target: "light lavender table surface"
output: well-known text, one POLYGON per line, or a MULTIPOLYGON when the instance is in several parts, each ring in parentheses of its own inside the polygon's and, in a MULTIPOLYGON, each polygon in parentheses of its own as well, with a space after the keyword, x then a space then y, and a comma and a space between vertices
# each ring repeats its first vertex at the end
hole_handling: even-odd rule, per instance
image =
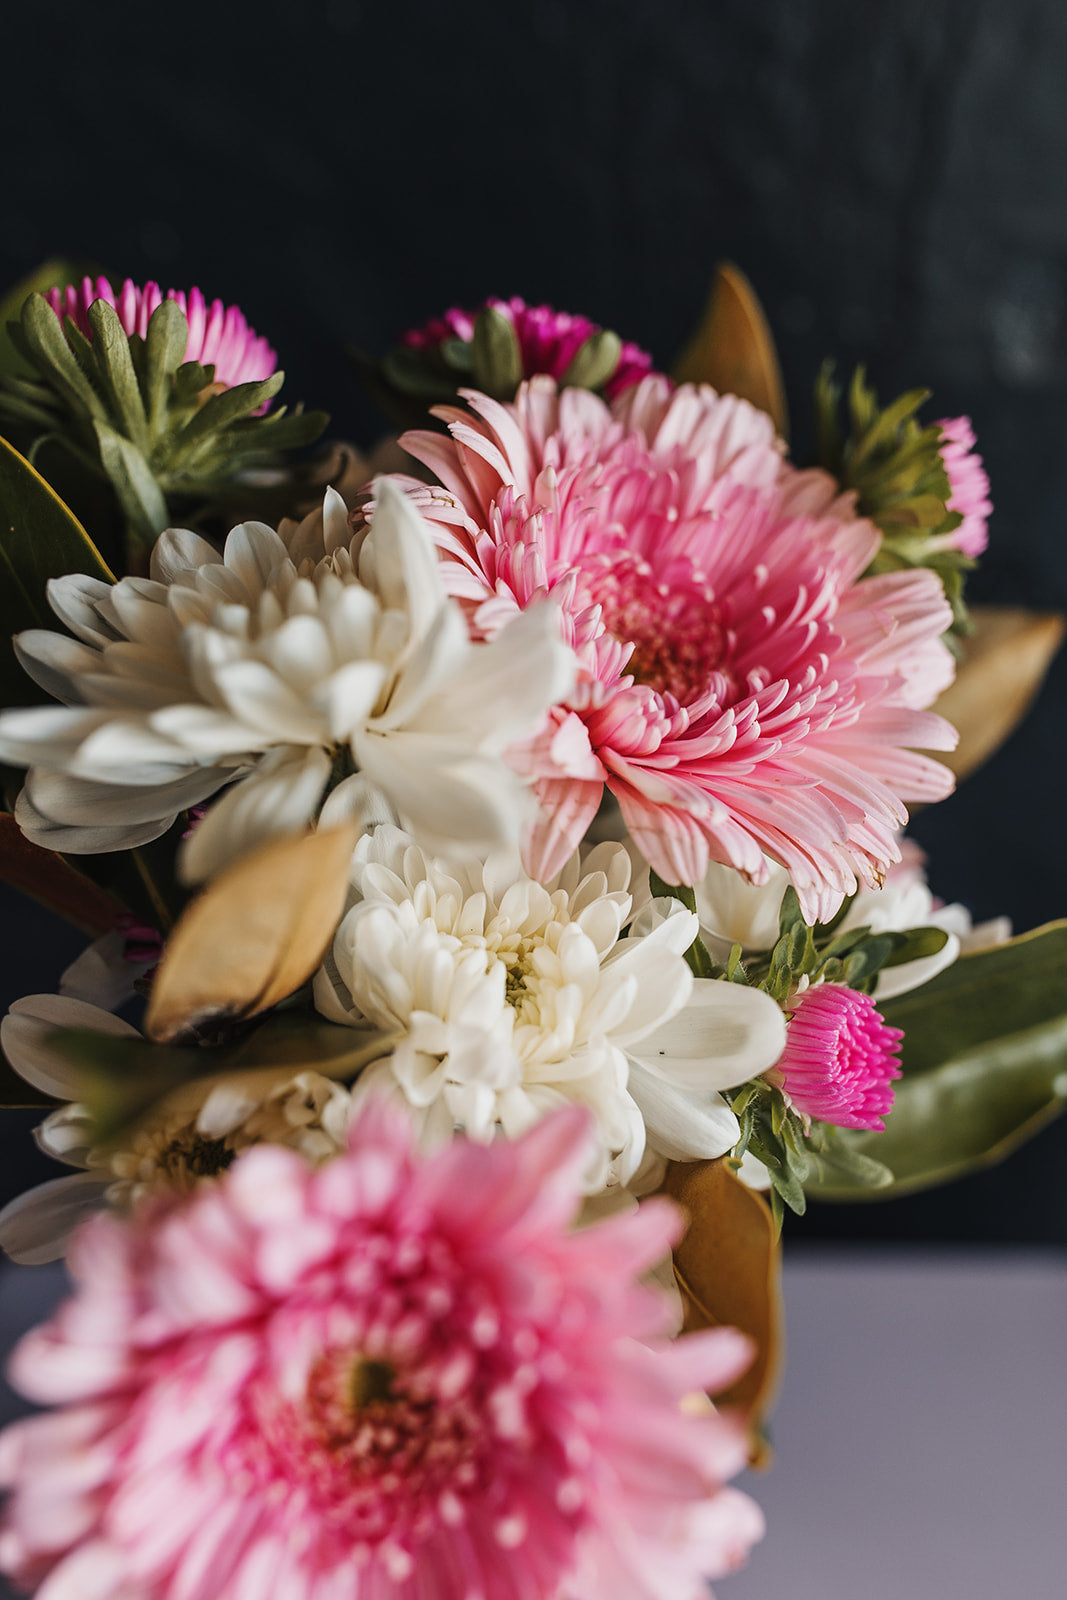
MULTIPOLYGON (((860 1251, 828 1248, 797 1255, 786 1268, 790 1369, 772 1425, 778 1460, 772 1472, 746 1481, 767 1513, 768 1533, 746 1571, 716 1585, 721 1600, 1065 1600, 1067 1582, 1067 1257, 1050 1252, 860 1251)), ((0 1268, 0 1346, 5 1352, 22 1327, 40 1319, 59 1290, 56 1270, 0 1268)), ((8 1391, 0 1391, 0 1421, 14 1415, 15 1401, 8 1391)))

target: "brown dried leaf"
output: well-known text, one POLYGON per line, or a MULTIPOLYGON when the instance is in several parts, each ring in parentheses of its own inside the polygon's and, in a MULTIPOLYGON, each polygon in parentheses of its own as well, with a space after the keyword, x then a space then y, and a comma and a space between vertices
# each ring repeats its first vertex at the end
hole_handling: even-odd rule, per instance
POLYGON ((1008 607, 975 607, 970 611, 976 630, 964 642, 964 657, 953 685, 939 698, 934 709, 957 727, 961 739, 955 752, 937 752, 935 756, 961 779, 985 762, 1013 732, 1029 709, 1062 642, 1067 621, 1061 614, 1008 607))
POLYGON ((729 1389, 715 1396, 716 1405, 739 1407, 747 1416, 752 1435, 752 1465, 767 1465, 770 1453, 761 1436, 762 1423, 774 1400, 782 1360, 784 1331, 780 1279, 780 1247, 771 1212, 763 1198, 740 1181, 725 1159, 692 1164, 673 1163, 668 1170, 663 1190, 688 1213, 688 1229, 674 1252, 674 1267, 685 1309, 685 1331, 725 1325, 736 1327, 752 1337, 758 1349, 753 1363, 729 1389))
POLYGON ((188 907, 168 940, 156 975, 146 1018, 146 1033, 158 1042, 167 1042, 211 1020, 247 1018, 280 1002, 301 986, 318 967, 331 941, 344 907, 352 851, 359 829, 354 822, 348 826, 278 839, 247 855, 210 884, 188 907))
POLYGON ((779 435, 787 437, 788 417, 784 386, 773 337, 758 297, 745 275, 732 262, 718 265, 705 313, 692 338, 675 365, 673 375, 678 382, 708 383, 721 393, 738 395, 770 415, 779 435))
POLYGON ((97 937, 115 927, 124 910, 122 904, 70 865, 63 856, 34 844, 23 835, 13 816, 0 812, 0 879, 44 905, 82 930, 97 937))

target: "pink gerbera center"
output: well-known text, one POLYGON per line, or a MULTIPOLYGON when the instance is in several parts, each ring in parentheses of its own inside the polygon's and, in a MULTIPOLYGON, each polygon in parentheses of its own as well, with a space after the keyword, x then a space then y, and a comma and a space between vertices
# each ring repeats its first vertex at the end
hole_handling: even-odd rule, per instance
POLYGON ((785 1049, 775 1068, 796 1111, 845 1128, 882 1130, 893 1100, 892 1082, 902 1074, 897 1057, 904 1032, 886 1024, 869 996, 842 985, 824 983, 808 989, 793 1002, 785 1049))
POLYGON ((687 706, 719 686, 711 679, 722 663, 726 647, 725 635, 718 618, 713 591, 687 560, 674 561, 670 574, 660 574, 644 556, 632 551, 588 554, 580 568, 580 579, 592 603, 600 604, 603 628, 621 644, 634 646, 626 669, 637 681, 687 706))

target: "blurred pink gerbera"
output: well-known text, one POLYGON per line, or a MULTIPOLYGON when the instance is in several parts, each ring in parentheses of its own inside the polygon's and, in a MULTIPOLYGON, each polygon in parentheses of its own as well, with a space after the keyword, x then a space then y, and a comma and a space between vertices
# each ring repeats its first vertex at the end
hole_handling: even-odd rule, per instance
POLYGON ((785 1049, 772 1071, 799 1112, 826 1122, 853 1129, 885 1129, 883 1119, 893 1105, 892 1081, 902 1075, 897 1057, 904 1031, 887 1025, 869 996, 842 985, 824 982, 809 989, 792 1002, 785 1049))
POLYGON ((976 440, 969 417, 943 419, 937 424, 942 434, 941 457, 952 490, 946 509, 962 514, 963 520, 959 527, 943 538, 946 544, 973 558, 982 554, 988 543, 987 520, 994 508, 989 497, 990 485, 981 456, 973 450, 976 440))
POLYGON ((170 288, 164 297, 158 284, 151 282, 140 288, 127 278, 117 295, 106 278, 85 278, 77 285, 51 289, 45 298, 59 317, 69 316, 86 338, 92 337, 87 311, 92 303, 102 298, 115 308, 126 334, 145 337, 149 320, 164 298, 175 301, 188 319, 189 333, 184 359, 215 367, 215 381, 228 387, 251 381, 261 381, 272 375, 277 366, 277 356, 264 337, 257 336, 237 307, 227 307, 218 299, 208 304, 198 287, 188 293, 170 288))
POLYGON ((767 878, 765 853, 787 866, 809 917, 829 917, 859 881, 873 886, 899 854, 896 832, 907 815, 902 801, 939 799, 953 786, 947 768, 906 748, 952 748, 954 731, 924 709, 953 678, 952 657, 939 638, 952 619, 937 575, 919 569, 862 579, 880 535, 825 474, 790 468, 768 418, 742 400, 651 376, 609 406, 592 394, 535 378, 509 407, 468 391, 471 412, 442 407, 452 438, 422 431, 405 435, 404 447, 435 472, 444 488, 405 483, 436 532, 450 590, 467 603, 473 631, 489 636, 516 610, 552 594, 582 665, 581 683, 525 758, 544 814, 528 845, 529 870, 539 878, 555 872, 579 842, 608 786, 638 847, 665 881, 700 882, 710 859, 736 867, 757 884, 767 878))
POLYGON ((362 1116, 348 1153, 314 1172, 295 1153, 263 1146, 240 1158, 213 1187, 144 1207, 130 1222, 96 1218, 79 1235, 71 1262, 80 1287, 52 1323, 26 1337, 13 1358, 14 1380, 28 1397, 64 1408, 17 1424, 0 1437, 0 1481, 12 1490, 0 1539, 0 1566, 20 1582, 97 1600, 579 1600, 699 1600, 702 1578, 737 1566, 763 1528, 757 1507, 723 1483, 744 1461, 742 1429, 724 1415, 683 1413, 685 1393, 727 1383, 748 1360, 747 1340, 727 1329, 666 1341, 667 1301, 635 1280, 666 1252, 678 1226, 674 1208, 659 1201, 584 1231, 570 1232, 589 1148, 583 1113, 564 1110, 515 1143, 484 1147, 455 1142, 428 1159, 415 1156, 407 1120, 377 1103, 362 1116))
MULTIPOLYGON (((422 327, 411 330, 403 336, 403 343, 415 349, 431 349, 452 337, 469 344, 474 335, 474 322, 479 310, 490 307, 506 316, 514 326, 520 349, 524 378, 542 373, 558 380, 563 378, 575 355, 591 336, 601 331, 598 325, 582 315, 559 311, 547 305, 529 306, 518 296, 505 300, 492 297, 473 313, 454 307, 422 327)), ((623 342, 616 370, 603 386, 607 397, 613 398, 635 384, 651 370, 651 357, 632 342, 623 342)))

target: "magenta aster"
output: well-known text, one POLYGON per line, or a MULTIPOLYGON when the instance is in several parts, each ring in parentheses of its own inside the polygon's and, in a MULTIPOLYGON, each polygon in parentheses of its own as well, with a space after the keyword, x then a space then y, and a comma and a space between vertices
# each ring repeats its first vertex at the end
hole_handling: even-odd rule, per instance
MULTIPOLYGON (((506 316, 514 326, 520 349, 524 377, 545 374, 558 380, 563 377, 575 355, 591 336, 601 331, 598 325, 581 315, 558 311, 546 305, 528 306, 519 296, 505 300, 493 297, 472 313, 454 307, 421 328, 408 331, 401 341, 409 347, 422 350, 435 348, 451 337, 468 344, 473 337, 474 322, 480 310, 490 307, 506 316)), ((651 357, 632 342, 623 342, 617 369, 604 387, 609 398, 613 398, 634 385, 652 369, 651 357)))
POLYGON ((786 463, 769 419, 742 400, 650 376, 613 403, 540 377, 523 386, 512 406, 467 391, 471 411, 442 407, 452 437, 414 431, 401 442, 440 478, 442 488, 403 480, 436 534, 448 588, 465 602, 474 635, 490 636, 516 611, 551 595, 581 663, 581 681, 523 757, 544 814, 528 845, 528 870, 540 879, 557 871, 591 823, 606 786, 617 798, 630 833, 658 874, 670 883, 697 883, 711 860, 736 867, 753 883, 766 882, 769 856, 787 867, 809 917, 829 918, 858 882, 873 887, 900 853, 896 833, 907 815, 903 801, 939 799, 953 787, 948 769, 911 749, 952 748, 955 731, 924 709, 953 678, 953 659, 939 638, 952 621, 938 576, 922 569, 861 578, 877 549, 880 535, 825 473, 797 471, 786 463))
POLYGON ((277 357, 265 338, 258 336, 237 307, 227 307, 218 299, 208 304, 198 287, 186 293, 170 288, 164 296, 158 284, 151 282, 140 288, 127 278, 117 295, 106 278, 84 278, 80 285, 50 289, 45 298, 59 317, 69 316, 86 338, 92 338, 88 315, 89 305, 102 298, 115 308, 126 334, 145 337, 149 320, 164 298, 176 301, 188 321, 189 333, 184 360, 215 367, 215 381, 228 387, 251 381, 261 381, 272 375, 277 366, 277 357))
POLYGON ((886 1024, 869 996, 839 984, 825 983, 810 988, 791 1002, 785 1049, 772 1071, 798 1112, 846 1128, 884 1130, 883 1118, 891 1109, 893 1098, 892 1081, 902 1074, 896 1059, 904 1032, 886 1024))
POLYGON ((988 543, 987 520, 994 508, 989 497, 990 485, 981 456, 973 449, 976 439, 968 416, 940 420, 936 425, 940 428, 943 441, 940 452, 951 490, 946 510, 962 514, 963 520, 959 527, 945 537, 945 543, 974 559, 983 553, 988 543))
POLYGON ((590 1600, 700 1600, 703 1579, 737 1566, 763 1529, 758 1508, 722 1483, 744 1463, 742 1428, 726 1416, 683 1412, 687 1392, 727 1384, 749 1358, 748 1342, 730 1329, 666 1340, 667 1299, 636 1280, 667 1252, 679 1219, 664 1201, 582 1231, 570 1231, 590 1150, 584 1114, 564 1110, 515 1143, 448 1145, 428 1159, 415 1156, 408 1120, 377 1103, 357 1123, 349 1152, 314 1171, 294 1152, 262 1146, 241 1157, 212 1187, 147 1204, 127 1222, 101 1217, 85 1225, 71 1257, 78 1290, 49 1325, 28 1335, 14 1355, 13 1378, 28 1397, 63 1409, 16 1424, 0 1437, 0 1480, 11 1492, 0 1540, 0 1566, 22 1583, 95 1600, 590 1600))

